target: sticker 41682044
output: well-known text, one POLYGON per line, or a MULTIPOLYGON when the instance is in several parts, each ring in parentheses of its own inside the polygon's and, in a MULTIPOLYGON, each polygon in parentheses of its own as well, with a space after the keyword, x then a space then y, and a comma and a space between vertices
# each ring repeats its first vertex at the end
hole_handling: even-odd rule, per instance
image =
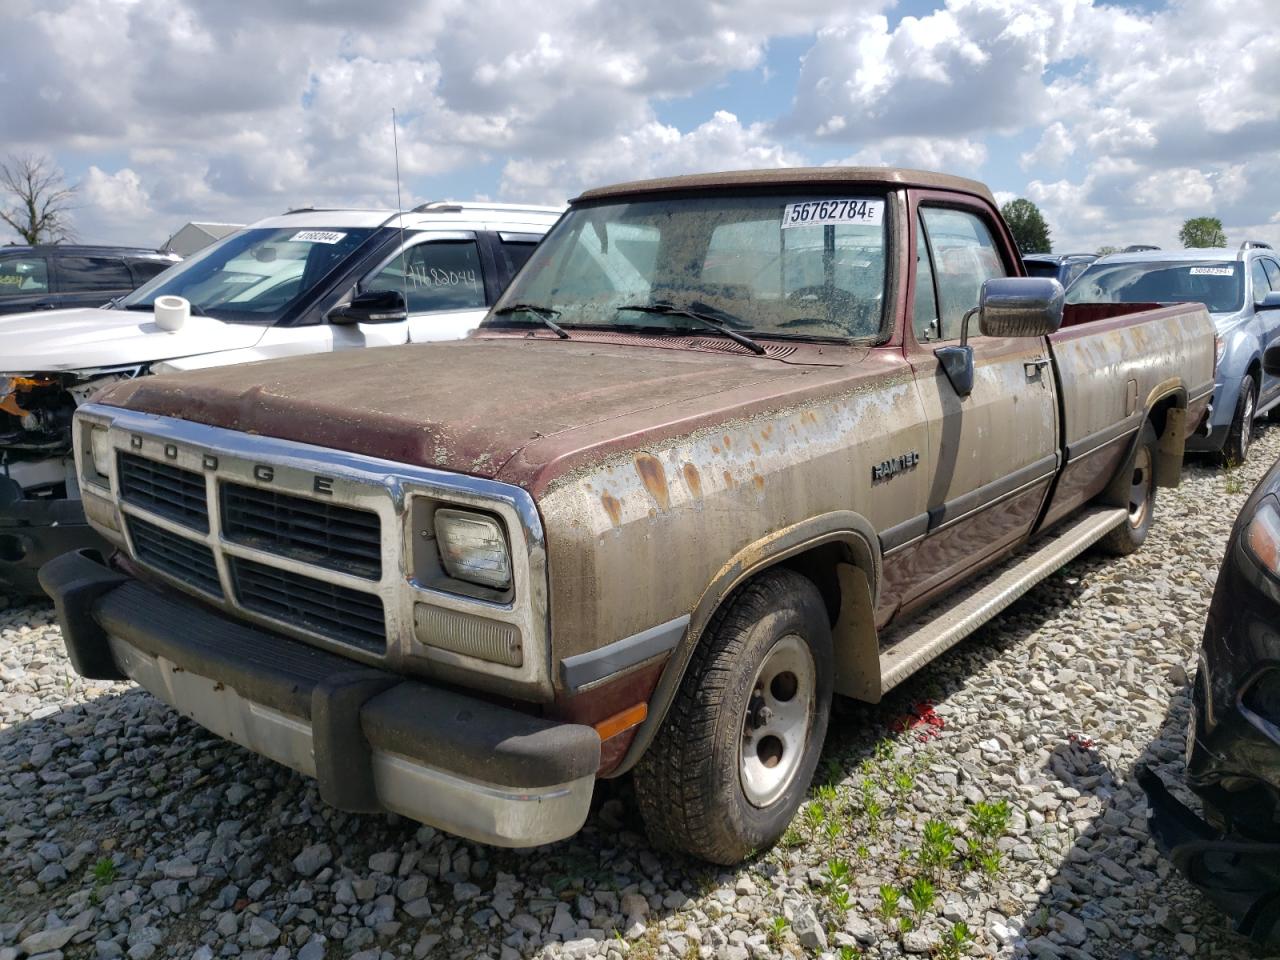
POLYGON ((871 198, 841 198, 835 199, 790 203, 785 206, 781 225, 784 229, 803 226, 855 224, 860 225, 878 225, 882 223, 884 206, 884 200, 871 198))
POLYGON ((314 243, 335 244, 342 240, 347 234, 343 232, 319 230, 304 230, 296 233, 289 238, 289 242, 301 242, 314 243))

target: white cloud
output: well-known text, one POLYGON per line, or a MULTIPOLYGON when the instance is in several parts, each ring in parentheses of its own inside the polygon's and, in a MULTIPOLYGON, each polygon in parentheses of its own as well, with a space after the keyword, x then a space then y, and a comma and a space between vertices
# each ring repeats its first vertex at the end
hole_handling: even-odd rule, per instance
POLYGON ((561 202, 589 186, 631 179, 672 175, 686 172, 791 166, 803 164, 803 157, 773 142, 762 125, 742 125, 735 115, 720 110, 710 120, 687 133, 652 120, 636 130, 569 158, 550 160, 511 160, 503 169, 501 193, 506 197, 561 202))
POLYGON ((1075 140, 1061 121, 1055 121, 1045 128, 1037 145, 1030 151, 1021 155, 1019 162, 1023 170, 1033 169, 1050 170, 1059 169, 1075 152, 1075 140))
POLYGON ((964 138, 915 137, 888 137, 865 148, 838 162, 845 165, 900 166, 930 170, 940 170, 971 175, 977 173, 987 160, 988 152, 985 144, 977 140, 964 138))

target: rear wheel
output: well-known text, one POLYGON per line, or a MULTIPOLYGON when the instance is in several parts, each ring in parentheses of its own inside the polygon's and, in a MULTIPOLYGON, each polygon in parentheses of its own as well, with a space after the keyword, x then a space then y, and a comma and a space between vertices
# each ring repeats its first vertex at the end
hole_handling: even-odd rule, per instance
POLYGON ((1115 555, 1125 555, 1135 552, 1147 538, 1152 521, 1156 498, 1155 467, 1157 437, 1151 422, 1146 421, 1128 467, 1118 473, 1102 496, 1102 502, 1114 506, 1124 507, 1127 511, 1127 519, 1099 541, 1099 548, 1115 555))
POLYGON ((1252 375, 1246 375, 1242 380, 1235 413, 1222 452, 1222 458, 1228 464, 1243 464, 1247 458, 1252 439, 1254 419, 1256 414, 1257 388, 1252 375))
POLYGON ((737 592, 713 620, 694 653, 681 686, 660 731, 639 764, 635 778, 637 800, 652 841, 719 864, 732 865, 773 844, 786 829, 804 797, 817 764, 828 723, 832 693, 832 641, 825 603, 812 581, 790 570, 779 569, 764 573, 737 592))

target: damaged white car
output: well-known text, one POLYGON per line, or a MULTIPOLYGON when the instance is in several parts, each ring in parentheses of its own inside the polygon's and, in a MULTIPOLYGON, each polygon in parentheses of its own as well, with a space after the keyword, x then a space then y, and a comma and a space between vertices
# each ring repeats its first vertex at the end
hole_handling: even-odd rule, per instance
POLYGON ((404 215, 388 211, 300 210, 258 222, 207 249, 105 307, 18 314, 0 318, 0 593, 37 594, 36 570, 54 555, 99 542, 83 518, 75 476, 70 427, 73 411, 100 388, 123 378, 319 352, 462 338, 474 328, 562 211, 555 207, 445 202, 425 204, 404 215))

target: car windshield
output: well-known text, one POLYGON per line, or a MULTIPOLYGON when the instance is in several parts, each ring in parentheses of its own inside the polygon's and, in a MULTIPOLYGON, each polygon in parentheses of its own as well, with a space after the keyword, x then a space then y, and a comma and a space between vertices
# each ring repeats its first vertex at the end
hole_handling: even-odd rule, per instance
POLYGON ((1057 279, 1059 275, 1059 266, 1056 262, 1024 260, 1024 265, 1027 275, 1034 277, 1044 277, 1057 279))
POLYGON ((193 314, 211 316, 230 322, 274 322, 312 290, 322 280, 351 257, 373 233, 373 229, 289 227, 247 229, 234 234, 162 274, 118 302, 121 309, 148 309, 159 295, 182 296, 191 302, 193 314))
POLYGON ((1177 261, 1094 263, 1072 285, 1066 295, 1067 303, 1148 303, 1199 302, 1211 312, 1226 313, 1238 311, 1243 305, 1243 272, 1238 261, 1177 261))
POLYGON ((574 208, 545 239, 484 323, 488 326, 543 323, 530 307, 552 312, 560 327, 648 328, 707 331, 707 326, 677 312, 690 310, 714 317, 733 330, 763 336, 879 340, 883 337, 886 245, 885 197, 864 194, 821 197, 719 195, 597 204, 574 208))

